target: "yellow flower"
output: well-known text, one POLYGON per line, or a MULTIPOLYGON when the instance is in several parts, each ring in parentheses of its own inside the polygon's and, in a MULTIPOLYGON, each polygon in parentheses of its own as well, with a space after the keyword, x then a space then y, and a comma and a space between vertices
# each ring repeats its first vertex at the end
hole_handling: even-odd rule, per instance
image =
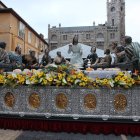
POLYGON ((0 75, 0 84, 5 84, 5 77, 2 75, 0 75))
POLYGON ((123 76, 125 74, 123 72, 119 72, 118 74, 119 76, 123 76))
POLYGON ((75 79, 76 79, 76 75, 72 75, 72 78, 75 79))
POLYGON ((82 79, 81 80, 85 82, 89 81, 88 80, 86 77, 82 77, 82 79))
POLYGON ((77 79, 78 77, 79 79, 83 77, 83 73, 81 72, 80 71, 77 75, 77 79))
POLYGON ((38 79, 39 78, 41 78, 44 74, 44 72, 37 72, 38 79))
POLYGON ((25 77, 21 75, 17 75, 17 79, 19 84, 24 84, 25 82, 25 77))
POLYGON ((51 77, 47 79, 49 80, 47 81, 52 82, 53 80, 53 78, 51 77))
POLYGON ((58 79, 61 80, 62 80, 63 76, 61 73, 58 73, 58 79))
POLYGON ((47 85, 47 80, 45 79, 43 79, 41 84, 43 85, 47 85))
POLYGON ((10 74, 6 77, 10 80, 13 80, 14 79, 12 75, 10 74))
POLYGON ((115 82, 117 82, 121 79, 119 77, 115 77, 115 82))
POLYGON ((103 82, 106 83, 109 81, 106 79, 104 79, 103 82))

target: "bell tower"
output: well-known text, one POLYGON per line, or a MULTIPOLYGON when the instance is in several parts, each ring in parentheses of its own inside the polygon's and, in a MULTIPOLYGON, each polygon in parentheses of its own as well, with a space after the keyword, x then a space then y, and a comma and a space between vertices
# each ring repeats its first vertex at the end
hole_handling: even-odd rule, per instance
POLYGON ((113 26, 118 28, 118 34, 119 40, 117 41, 121 42, 122 37, 125 36, 125 0, 107 0, 107 22, 108 26, 113 26))

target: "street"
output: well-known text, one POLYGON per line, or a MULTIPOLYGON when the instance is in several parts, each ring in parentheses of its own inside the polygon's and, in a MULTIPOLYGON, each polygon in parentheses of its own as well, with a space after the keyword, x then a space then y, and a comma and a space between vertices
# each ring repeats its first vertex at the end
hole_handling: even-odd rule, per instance
POLYGON ((79 134, 69 133, 54 133, 48 132, 34 131, 30 131, 14 130, 8 130, 0 129, 0 140, 138 140, 140 139, 139 137, 135 137, 127 136, 127 139, 126 136, 122 135, 121 136, 117 136, 110 134, 112 135, 105 135, 101 134, 99 135, 87 134, 85 135, 81 134, 77 133, 79 134))

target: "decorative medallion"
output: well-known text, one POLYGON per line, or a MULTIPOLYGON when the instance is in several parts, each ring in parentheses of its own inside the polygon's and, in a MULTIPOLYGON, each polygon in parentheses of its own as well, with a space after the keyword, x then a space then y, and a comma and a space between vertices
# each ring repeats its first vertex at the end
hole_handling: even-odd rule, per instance
POLYGON ((14 95, 10 92, 7 92, 5 95, 4 99, 6 106, 13 108, 11 107, 13 107, 15 103, 15 99, 14 95))
POLYGON ((87 109, 92 110, 96 108, 96 102, 97 104, 96 99, 95 95, 91 94, 87 94, 84 98, 84 105, 87 109))
POLYGON ((127 100, 126 96, 125 96, 122 94, 117 94, 114 98, 114 107, 117 111, 121 111, 125 110, 125 109, 127 105, 127 100))
POLYGON ((38 108, 40 105, 40 98, 38 94, 36 93, 32 93, 29 97, 29 105, 34 108, 38 108))
POLYGON ((60 109, 65 109, 66 108, 68 104, 68 100, 66 95, 63 93, 59 93, 61 94, 56 95, 56 106, 60 109))

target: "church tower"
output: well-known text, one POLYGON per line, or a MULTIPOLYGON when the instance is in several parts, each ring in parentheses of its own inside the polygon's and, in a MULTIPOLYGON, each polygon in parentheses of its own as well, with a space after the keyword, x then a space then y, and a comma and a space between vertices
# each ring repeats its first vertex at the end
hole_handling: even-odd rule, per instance
POLYGON ((125 0, 107 0, 107 22, 108 26, 112 26, 113 28, 113 26, 118 28, 118 40, 119 38, 118 42, 121 42, 123 36, 125 36, 125 0))

